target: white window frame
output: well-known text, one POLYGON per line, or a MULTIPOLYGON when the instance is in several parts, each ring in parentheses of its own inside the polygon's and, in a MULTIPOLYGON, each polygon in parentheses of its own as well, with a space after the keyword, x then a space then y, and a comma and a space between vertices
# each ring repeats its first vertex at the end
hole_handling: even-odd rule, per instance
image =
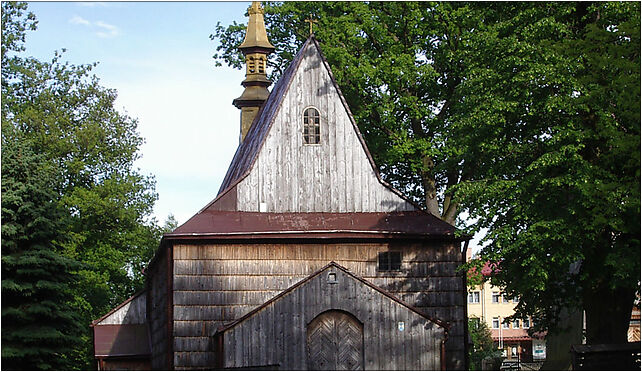
POLYGON ((495 329, 499 329, 500 327, 500 318, 498 317, 493 317, 492 322, 492 328, 495 329))
POLYGON ((492 292, 492 296, 491 301, 493 303, 500 303, 500 300, 501 296, 500 292, 492 292))
POLYGON ((470 291, 472 292, 468 292, 468 303, 475 304, 480 303, 480 291, 470 291))

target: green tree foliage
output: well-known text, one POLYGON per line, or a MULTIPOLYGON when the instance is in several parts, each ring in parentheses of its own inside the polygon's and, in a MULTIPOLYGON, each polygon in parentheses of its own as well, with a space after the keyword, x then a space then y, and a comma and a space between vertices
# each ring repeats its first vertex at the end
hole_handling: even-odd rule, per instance
POLYGON ((73 284, 77 277, 74 273, 81 267, 79 263, 62 255, 60 244, 65 238, 63 231, 64 212, 55 201, 56 195, 51 186, 56 177, 55 171, 49 162, 41 155, 35 155, 29 147, 19 142, 3 142, 2 151, 2 361, 4 369, 32 370, 37 369, 70 369, 70 351, 80 346, 83 327, 73 306, 73 284))
POLYGON ((500 352, 494 344, 492 338, 491 332, 487 324, 479 319, 468 319, 468 329, 473 345, 469 350, 469 370, 482 370, 482 361, 486 359, 494 360, 500 356, 500 352))
POLYGON ((139 173, 133 165, 143 140, 137 132, 135 120, 115 110, 116 91, 101 86, 91 71, 95 64, 76 66, 63 61, 63 53, 55 52, 51 61, 45 62, 23 55, 26 30, 34 30, 36 25, 34 14, 25 14, 25 3, 2 2, 2 146, 16 142, 42 156, 56 173, 48 185, 54 193, 52 199, 64 212, 65 217, 57 228, 65 238, 59 241, 62 255, 85 264, 78 270, 73 291, 75 308, 85 328, 83 349, 75 349, 76 368, 89 368, 93 366, 91 350, 91 335, 88 324, 144 286, 142 270, 153 255, 163 229, 150 216, 156 198, 154 178, 139 173))
MULTIPOLYGON (((425 204, 428 211, 453 224, 464 209, 475 222, 470 231, 487 229, 486 246, 480 262, 490 261, 498 266, 493 280, 511 296, 520 295, 517 317, 535 316, 539 328, 556 329, 558 311, 566 305, 586 308, 589 342, 620 342, 626 334, 625 314, 631 310, 632 297, 640 278, 640 28, 640 3, 544 3, 284 2, 265 5, 268 35, 278 51, 270 59, 273 78, 277 77, 309 34, 306 18, 316 18, 315 34, 386 181, 425 204)), ((219 42, 215 60, 239 68, 243 59, 237 48, 243 38, 244 24, 217 25, 211 38, 219 42)))
POLYGON ((492 281, 505 288, 507 295, 522 297, 515 316, 535 315, 540 321, 535 329, 557 324, 560 310, 567 306, 586 310, 587 343, 625 343, 632 304, 640 276, 640 3, 566 3, 529 6, 522 4, 503 4, 503 17, 498 19, 498 37, 485 39, 498 53, 478 53, 471 67, 478 75, 464 85, 465 90, 488 92, 487 99, 469 93, 471 112, 461 115, 480 119, 477 123, 460 121, 463 130, 473 133, 482 128, 487 134, 466 136, 467 151, 482 158, 491 157, 484 179, 462 185, 459 191, 477 222, 476 227, 489 229, 485 239, 490 243, 482 252, 482 260, 498 264, 492 281))

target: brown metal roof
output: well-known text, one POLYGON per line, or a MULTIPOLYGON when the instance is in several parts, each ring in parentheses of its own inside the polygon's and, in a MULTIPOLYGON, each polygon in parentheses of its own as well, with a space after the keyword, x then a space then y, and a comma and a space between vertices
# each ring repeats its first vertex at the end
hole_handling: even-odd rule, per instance
POLYGON ((233 322, 224 326, 220 327, 216 333, 220 333, 232 328, 260 311, 273 302, 277 301, 288 293, 292 292, 323 272, 330 267, 334 267, 342 271, 349 276, 359 281, 365 285, 379 292, 385 296, 398 303, 426 319, 449 331, 451 327, 448 323, 425 314, 413 306, 403 301, 381 288, 354 274, 344 267, 332 261, 306 278, 300 281, 277 295, 263 304, 259 306, 233 322))
POLYGON ((96 357, 103 356, 141 356, 150 354, 149 335, 147 324, 126 324, 124 325, 96 325, 93 327, 94 337, 94 354, 96 357))
POLYGON ((352 114, 331 70, 329 65, 322 52, 318 42, 312 34, 306 41, 298 52, 289 66, 284 72, 274 87, 268 98, 257 114, 243 142, 239 145, 222 183, 216 198, 203 209, 207 209, 216 202, 248 175, 261 149, 284 97, 290 86, 297 69, 304 57, 304 52, 311 43, 316 48, 345 109, 365 153, 380 183, 417 208, 423 209, 402 193, 383 180, 360 132, 352 114))
POLYGON ((305 238, 376 238, 407 237, 450 239, 455 239, 455 227, 424 211, 413 211, 381 213, 271 213, 205 210, 198 213, 185 223, 172 232, 164 235, 164 239, 207 238, 233 239, 248 238, 284 238, 288 237, 305 238))

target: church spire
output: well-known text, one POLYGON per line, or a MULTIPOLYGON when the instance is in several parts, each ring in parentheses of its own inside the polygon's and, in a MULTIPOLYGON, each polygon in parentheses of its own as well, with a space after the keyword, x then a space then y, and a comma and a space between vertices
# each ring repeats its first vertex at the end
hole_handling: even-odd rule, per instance
POLYGON ((246 135, 259 109, 270 93, 267 88, 271 83, 267 78, 266 70, 267 60, 267 56, 274 51, 274 47, 269 41, 267 35, 263 16, 264 11, 259 1, 254 1, 248 10, 249 18, 245 39, 239 48, 245 57, 246 67, 246 77, 242 84, 245 89, 242 95, 233 101, 233 105, 241 110, 241 128, 240 141, 242 142, 246 135))

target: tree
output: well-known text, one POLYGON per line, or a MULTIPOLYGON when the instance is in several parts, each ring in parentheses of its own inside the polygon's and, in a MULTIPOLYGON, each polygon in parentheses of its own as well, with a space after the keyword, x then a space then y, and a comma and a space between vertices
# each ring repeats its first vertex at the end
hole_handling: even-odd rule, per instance
MULTIPOLYGON (((625 343, 634 296, 640 279, 640 4, 626 3, 569 3, 556 14, 547 9, 552 5, 537 7, 529 12, 519 11, 522 16, 503 21, 504 32, 517 42, 503 45, 501 39, 487 41, 505 52, 492 55, 479 53, 472 68, 478 70, 483 78, 470 79, 466 89, 487 91, 489 98, 471 102, 478 117, 500 112, 496 107, 505 106, 504 113, 484 123, 486 129, 499 134, 481 138, 469 137, 469 151, 478 154, 482 151, 475 143, 484 145, 483 150, 494 159, 484 179, 462 185, 458 192, 466 196, 464 203, 478 220, 475 227, 489 229, 485 239, 490 243, 481 253, 481 262, 492 261, 496 266, 493 282, 502 287, 509 296, 521 296, 515 316, 535 315, 539 321, 533 331, 544 328, 554 331, 562 308, 578 308, 586 310, 587 343, 625 343), (547 34, 533 33, 524 17, 532 17, 543 10, 555 17, 536 17, 555 31, 547 34), (516 47, 537 59, 525 66, 506 56, 516 47), (506 76, 512 76, 508 84, 498 86, 494 83, 506 76), (485 66, 505 66, 489 71, 485 66)), ((465 122, 463 127, 474 133, 479 125, 465 122)))
MULTIPOLYGON (((17 142, 43 157, 55 172, 50 187, 54 194, 51 199, 65 212, 59 232, 67 238, 59 242, 62 255, 85 264, 78 271, 73 289, 75 309, 83 324, 88 324, 144 286, 142 270, 153 255, 158 243, 162 230, 150 216, 156 198, 154 178, 140 174, 134 167, 143 140, 137 132, 137 121, 114 109, 116 91, 102 87, 97 77, 90 75, 95 64, 76 66, 63 61, 65 51, 55 52, 51 61, 45 62, 22 55, 26 31, 36 29, 35 15, 26 12, 25 3, 2 2, 2 145, 17 142)), ((92 368, 91 331, 87 326, 82 336, 84 343, 83 348, 75 350, 76 368, 92 368)))
POLYGON ((482 370, 482 361, 488 359, 494 359, 500 356, 500 352, 494 344, 492 338, 491 332, 486 323, 476 318, 468 320, 468 329, 472 340, 473 346, 469 351, 469 357, 470 363, 469 370, 482 370))
MULTIPOLYGON (((532 315, 538 319, 538 327, 554 331, 560 307, 575 306, 586 308, 590 341, 610 342, 625 335, 623 314, 630 310, 631 292, 639 282, 639 210, 639 4, 633 3, 305 3, 284 2, 265 5, 268 35, 278 51, 269 63, 277 77, 308 34, 304 19, 312 16, 320 21, 314 31, 379 168, 385 180, 424 204, 427 210, 448 222, 457 224, 457 216, 464 210, 476 221, 468 231, 488 229, 482 259, 498 266, 494 281, 510 295, 519 295, 518 316, 532 315), (617 320, 618 326, 604 329, 589 312, 603 307, 591 300, 603 296, 617 302, 617 309, 602 309, 599 317, 617 320), (582 263, 578 272, 572 271, 572 263, 582 263)), ((211 38, 220 41, 215 59, 239 68, 243 59, 237 48, 243 36, 244 25, 235 24, 225 27, 218 23, 211 38)))
POLYGON ((83 327, 72 305, 73 300, 72 287, 81 264, 60 254, 60 244, 65 238, 61 231, 64 214, 55 201, 55 193, 50 187, 56 177, 51 164, 41 156, 35 155, 30 148, 19 142, 3 142, 2 151, 2 359, 3 369, 69 369, 71 351, 80 344, 83 327))

